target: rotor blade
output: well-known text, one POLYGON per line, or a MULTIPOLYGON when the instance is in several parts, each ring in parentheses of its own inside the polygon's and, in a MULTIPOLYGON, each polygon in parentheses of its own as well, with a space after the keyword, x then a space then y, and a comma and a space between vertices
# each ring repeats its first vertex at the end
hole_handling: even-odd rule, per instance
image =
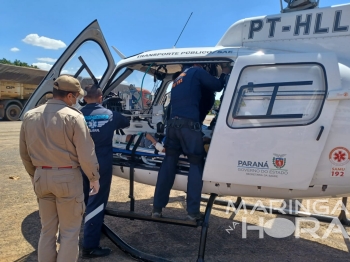
POLYGON ((116 47, 112 46, 112 47, 117 54, 118 54, 121 59, 125 59, 126 58, 116 47))

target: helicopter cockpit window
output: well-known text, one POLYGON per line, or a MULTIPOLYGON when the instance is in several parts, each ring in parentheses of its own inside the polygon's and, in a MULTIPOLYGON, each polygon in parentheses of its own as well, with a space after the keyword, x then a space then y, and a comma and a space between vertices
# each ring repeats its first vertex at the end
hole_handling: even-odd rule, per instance
MULTIPOLYGON (((152 106, 163 106, 165 110, 170 103, 172 83, 173 76, 181 73, 184 65, 188 64, 189 68, 194 63, 198 63, 205 64, 204 68, 211 74, 214 76, 219 76, 222 70, 220 64, 228 61, 224 60, 215 60, 211 61, 164 61, 160 62, 156 61, 151 61, 135 64, 130 64, 124 67, 119 68, 114 74, 103 91, 105 99, 109 99, 105 103, 107 108, 119 98, 118 107, 123 111, 134 112, 135 114, 139 113, 150 114, 152 106), (141 97, 141 88, 142 90, 142 100, 141 97)), ((111 109, 115 108, 114 104, 111 109)))
POLYGON ((324 74, 324 68, 317 64, 293 64, 291 65, 279 65, 253 66, 245 68, 241 74, 227 120, 228 125, 234 128, 263 127, 278 126, 307 125, 315 121, 320 114, 327 90, 324 74))
POLYGON ((96 79, 98 83, 106 71, 108 67, 108 62, 107 58, 101 48, 96 42, 90 40, 83 43, 70 58, 66 63, 61 70, 60 74, 66 74, 74 76, 79 80, 83 88, 88 85, 93 84, 93 81, 89 73, 86 68, 82 67, 82 61, 83 61, 96 79))
POLYGON ((111 85, 109 85, 114 87, 110 92, 111 92, 121 98, 125 102, 123 105, 123 110, 132 111, 143 111, 149 109, 152 103, 152 96, 161 83, 161 81, 155 79, 153 73, 155 69, 150 65, 139 65, 133 65, 126 68, 122 68, 117 74, 114 78, 111 85))

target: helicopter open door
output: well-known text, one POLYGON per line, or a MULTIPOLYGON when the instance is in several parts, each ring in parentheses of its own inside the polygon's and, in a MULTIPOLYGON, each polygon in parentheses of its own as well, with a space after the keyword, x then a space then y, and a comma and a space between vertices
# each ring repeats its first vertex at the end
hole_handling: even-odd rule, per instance
POLYGON ((214 181, 219 183, 248 185, 260 187, 269 187, 293 189, 307 189, 313 177, 328 136, 339 100, 325 100, 328 93, 341 87, 339 68, 336 56, 331 53, 299 53, 297 54, 285 54, 242 56, 237 59, 227 86, 207 158, 203 176, 203 181, 214 181))
POLYGON ((115 67, 115 63, 112 55, 108 47, 97 20, 95 20, 82 31, 68 47, 56 62, 34 92, 25 105, 21 113, 20 118, 21 120, 27 111, 45 102, 52 97, 53 81, 59 76, 63 74, 69 74, 79 79, 83 88, 86 84, 98 83, 102 89, 106 84, 115 67))

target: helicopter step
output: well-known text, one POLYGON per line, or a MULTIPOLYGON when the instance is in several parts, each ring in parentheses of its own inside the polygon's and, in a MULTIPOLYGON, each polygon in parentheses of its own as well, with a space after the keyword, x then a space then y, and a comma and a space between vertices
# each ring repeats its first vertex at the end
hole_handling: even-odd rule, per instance
POLYGON ((197 227, 202 225, 201 221, 193 221, 182 219, 177 219, 168 217, 154 218, 149 215, 141 214, 130 211, 119 211, 115 209, 107 208, 105 210, 105 215, 107 215, 122 218, 128 218, 132 220, 136 219, 137 220, 141 220, 146 221, 163 223, 177 225, 193 227, 197 227))

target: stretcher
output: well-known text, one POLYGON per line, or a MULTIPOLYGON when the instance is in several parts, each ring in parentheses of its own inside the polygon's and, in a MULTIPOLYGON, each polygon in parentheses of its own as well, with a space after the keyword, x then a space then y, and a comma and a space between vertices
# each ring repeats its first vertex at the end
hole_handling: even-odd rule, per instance
MULTIPOLYGON (((133 157, 133 162, 141 163, 152 166, 160 165, 165 157, 165 153, 157 151, 153 146, 149 147, 144 147, 140 146, 140 144, 144 145, 144 143, 141 143, 144 134, 141 134, 137 142, 133 141, 127 143, 113 142, 113 152, 114 160, 118 160, 131 161, 133 157)), ((180 155, 179 159, 178 166, 185 167, 189 168, 189 163, 187 157, 184 155, 180 155)))

